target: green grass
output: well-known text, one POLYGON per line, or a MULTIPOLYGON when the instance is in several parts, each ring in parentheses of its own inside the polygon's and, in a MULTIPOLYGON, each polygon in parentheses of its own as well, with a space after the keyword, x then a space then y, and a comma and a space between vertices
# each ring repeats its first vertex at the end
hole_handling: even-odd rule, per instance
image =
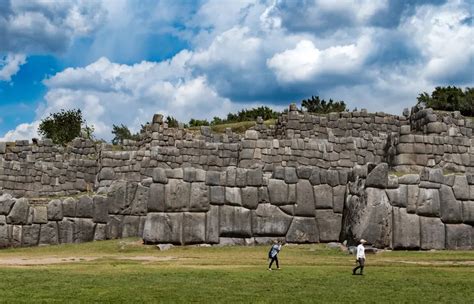
MULTIPOLYGON (((241 134, 246 132, 245 131, 256 125, 256 121, 244 121, 242 122, 230 123, 215 125, 211 126, 211 130, 215 133, 225 133, 226 128, 230 128, 233 132, 241 134)), ((273 125, 276 123, 276 119, 265 120, 264 123, 267 126, 273 125)), ((191 127, 186 130, 195 131, 199 131, 201 127, 191 127)))
POLYGON ((139 240, 128 239, 84 244, 0 250, 0 303, 30 302, 86 303, 95 302, 134 303, 148 302, 183 303, 195 302, 202 303, 421 303, 471 303, 474 298, 474 252, 464 251, 447 251, 425 252, 405 251, 385 252, 368 256, 365 276, 351 276, 351 269, 354 265, 354 258, 346 253, 319 245, 285 246, 280 254, 281 271, 267 271, 267 246, 243 247, 175 247, 166 251, 159 251, 153 246, 142 246, 139 240), (67 263, 30 266, 21 265, 7 266, 4 262, 12 258, 26 263, 46 257, 67 261, 67 263))

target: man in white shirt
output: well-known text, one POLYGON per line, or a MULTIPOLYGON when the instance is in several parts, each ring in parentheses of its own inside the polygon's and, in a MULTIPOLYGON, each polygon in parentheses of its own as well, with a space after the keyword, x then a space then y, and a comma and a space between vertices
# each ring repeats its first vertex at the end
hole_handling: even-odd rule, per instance
POLYGON ((356 275, 356 272, 359 268, 360 270, 360 275, 363 275, 363 271, 365 263, 365 250, 364 245, 367 241, 361 238, 360 243, 357 247, 357 250, 356 263, 358 263, 358 266, 353 269, 353 275, 356 275))

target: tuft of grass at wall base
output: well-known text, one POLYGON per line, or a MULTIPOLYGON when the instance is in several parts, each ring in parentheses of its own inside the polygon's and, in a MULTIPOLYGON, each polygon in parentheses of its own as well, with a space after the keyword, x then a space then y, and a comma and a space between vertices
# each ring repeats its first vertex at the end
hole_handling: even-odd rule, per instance
POLYGON ((127 239, 101 242, 33 248, 0 250, 0 302, 11 303, 23 302, 102 303, 329 303, 474 303, 474 252, 464 251, 445 251, 427 252, 405 251, 385 252, 367 256, 365 276, 353 276, 350 271, 354 265, 354 257, 336 249, 330 249, 323 245, 285 246, 279 255, 281 270, 267 271, 268 246, 240 247, 175 247, 166 251, 158 251, 155 246, 143 246, 138 239, 127 239), (45 258, 62 259, 64 263, 27 266, 28 261, 39 261, 45 258), (25 265, 5 265, 11 259, 25 261, 25 265))

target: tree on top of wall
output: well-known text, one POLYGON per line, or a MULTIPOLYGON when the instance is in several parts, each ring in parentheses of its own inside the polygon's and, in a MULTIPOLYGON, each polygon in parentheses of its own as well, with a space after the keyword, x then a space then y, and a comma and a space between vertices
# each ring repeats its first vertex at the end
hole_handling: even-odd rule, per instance
POLYGON ((341 112, 346 111, 346 105, 344 101, 335 101, 331 99, 328 101, 319 98, 319 96, 313 96, 309 99, 304 99, 301 104, 303 108, 305 108, 307 112, 314 113, 325 114, 333 112, 341 112))
POLYGON ((435 89, 431 94, 431 96, 426 92, 420 94, 417 98, 418 104, 438 110, 447 111, 460 111, 462 115, 467 116, 474 116, 474 88, 467 87, 464 91, 462 89, 455 86, 450 86, 446 87, 436 87, 435 89))
MULTIPOLYGON (((82 116, 81 109, 67 110, 62 109, 60 112, 52 113, 46 118, 42 120, 37 131, 42 137, 51 139, 56 144, 64 145, 81 135, 81 128, 85 121, 82 116)), ((86 124, 86 132, 91 138, 92 136, 93 127, 87 126, 86 124)))

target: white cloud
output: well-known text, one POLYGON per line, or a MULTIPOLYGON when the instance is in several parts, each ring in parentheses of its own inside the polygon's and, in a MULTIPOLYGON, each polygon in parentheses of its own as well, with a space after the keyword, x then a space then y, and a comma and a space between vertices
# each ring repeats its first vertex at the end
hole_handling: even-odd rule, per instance
POLYGON ((37 138, 39 137, 37 132, 40 121, 35 121, 31 123, 23 123, 19 125, 13 130, 8 131, 3 137, 0 137, 0 142, 9 141, 13 141, 19 139, 26 139, 31 140, 31 138, 37 138))
POLYGON ((22 65, 26 63, 26 56, 22 54, 9 54, 1 58, 0 56, 0 81, 10 81, 12 76, 14 76, 19 70, 21 65, 22 65))

